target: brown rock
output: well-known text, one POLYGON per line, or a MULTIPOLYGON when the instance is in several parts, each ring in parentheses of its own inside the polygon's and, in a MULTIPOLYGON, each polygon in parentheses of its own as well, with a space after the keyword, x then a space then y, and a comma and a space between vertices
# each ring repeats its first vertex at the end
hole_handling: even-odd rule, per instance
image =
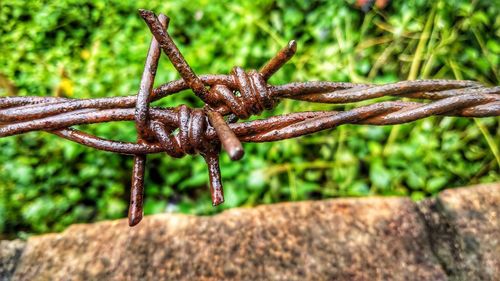
POLYGON ((420 204, 420 209, 423 214, 429 230, 431 246, 444 269, 452 280, 500 280, 500 184, 485 184, 472 189, 466 188, 446 190, 439 195, 437 199, 428 201, 420 204))
POLYGON ((6 241, 0 241, 0 281, 6 281, 10 280, 25 246, 26 243, 20 240, 16 240, 10 241, 4 240, 6 241))
POLYGON ((405 198, 379 198, 343 199, 270 205, 249 209, 234 209, 212 217, 200 217, 166 214, 147 217, 137 227, 129 228, 126 220, 111 221, 85 225, 75 225, 61 233, 30 238, 11 280, 442 280, 466 278, 470 280, 499 280, 498 266, 500 258, 498 238, 499 228, 498 219, 500 196, 500 184, 446 191, 437 200, 432 199, 418 205, 405 198), (461 247, 449 246, 457 242, 461 247))

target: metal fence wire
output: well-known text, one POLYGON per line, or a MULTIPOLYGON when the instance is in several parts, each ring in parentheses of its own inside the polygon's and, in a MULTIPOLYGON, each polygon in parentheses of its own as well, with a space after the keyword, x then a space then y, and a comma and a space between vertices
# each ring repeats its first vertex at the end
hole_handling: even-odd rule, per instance
POLYGON ((134 156, 129 214, 129 226, 135 226, 143 217, 143 198, 146 155, 152 153, 166 152, 169 156, 178 158, 188 154, 200 154, 207 162, 213 206, 224 202, 219 163, 221 145, 233 161, 241 159, 244 153, 241 142, 269 142, 298 137, 346 124, 389 125, 405 123, 435 115, 470 117, 500 116, 500 87, 487 87, 475 81, 433 80, 405 81, 382 85, 333 82, 299 82, 282 85, 271 85, 266 81, 285 64, 296 52, 296 42, 292 40, 259 70, 246 71, 236 65, 229 75, 207 75, 197 76, 185 60, 167 32, 169 18, 161 13, 158 17, 153 12, 145 10, 138 11, 153 35, 146 61, 138 94, 133 96, 87 99, 72 99, 57 97, 0 97, 0 138, 35 131, 46 131, 72 141, 97 149, 134 156), (320 111, 300 112, 243 122, 238 121, 271 109, 283 98, 312 102, 336 104, 356 102, 378 98, 391 95, 420 101, 382 101, 345 111, 320 111), (108 122, 113 121, 135 121, 138 135, 136 143, 113 141, 88 134, 70 127, 77 125, 108 122), (205 104, 203 108, 191 108, 185 105, 163 108, 151 107, 149 103, 190 88, 205 104), (152 89, 162 49, 183 78, 152 89))

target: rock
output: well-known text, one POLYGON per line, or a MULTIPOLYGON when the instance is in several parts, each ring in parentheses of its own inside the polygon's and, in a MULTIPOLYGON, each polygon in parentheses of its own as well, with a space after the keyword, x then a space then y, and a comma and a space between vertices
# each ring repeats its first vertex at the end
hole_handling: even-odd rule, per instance
POLYGON ((428 226, 432 249, 445 270, 452 280, 500 280, 500 184, 490 184, 476 187, 472 189, 467 188, 447 190, 441 193, 437 199, 425 201, 419 205, 421 211, 428 226))
POLYGON ((235 209, 210 217, 164 214, 146 217, 137 227, 129 228, 126 219, 83 225, 73 225, 61 234, 50 234, 29 238, 11 280, 479 280, 500 280, 498 269, 500 259, 499 240, 500 183, 476 187, 448 190, 435 199, 429 199, 417 204, 405 198, 378 198, 342 199, 275 204, 248 209, 235 209))
POLYGON ((22 253, 26 243, 20 240, 15 240, 11 241, 0 241, 0 281, 5 281, 10 280, 15 269, 18 261, 22 253))

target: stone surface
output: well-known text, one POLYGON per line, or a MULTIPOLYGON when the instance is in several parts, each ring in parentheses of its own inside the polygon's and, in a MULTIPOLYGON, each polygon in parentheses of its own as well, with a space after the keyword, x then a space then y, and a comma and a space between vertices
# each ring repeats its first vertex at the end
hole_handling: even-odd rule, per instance
POLYGON ((434 200, 430 200, 420 203, 419 207, 427 224, 432 248, 436 256, 451 279, 456 280, 500 280, 500 184, 478 186, 473 189, 464 188, 444 191, 434 200))
MULTIPOLYGON (((342 199, 269 205, 248 209, 234 209, 212 217, 200 217, 166 214, 146 217, 137 227, 129 228, 126 220, 109 221, 93 224, 72 226, 60 234, 50 234, 30 238, 17 264, 12 280, 500 280, 500 240, 500 184, 487 185, 445 191, 439 197, 416 204, 406 198, 378 198, 342 199)), ((0 259, 4 263, 9 259, 0 259)))
POLYGON ((15 269, 19 259, 24 249, 26 243, 20 240, 15 240, 11 241, 0 241, 0 281, 5 281, 10 280, 15 269))

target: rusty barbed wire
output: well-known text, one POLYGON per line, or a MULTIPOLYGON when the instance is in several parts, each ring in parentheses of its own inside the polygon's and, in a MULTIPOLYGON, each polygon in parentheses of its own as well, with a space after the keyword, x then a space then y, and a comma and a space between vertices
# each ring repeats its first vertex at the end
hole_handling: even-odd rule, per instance
POLYGON ((298 82, 274 86, 266 81, 283 66, 296 53, 297 43, 292 40, 259 70, 244 71, 241 67, 234 67, 229 75, 196 75, 184 58, 167 31, 169 18, 162 14, 157 17, 152 11, 138 10, 153 35, 147 56, 138 94, 133 96, 87 99, 73 99, 57 97, 0 97, 0 138, 35 131, 46 131, 71 141, 97 149, 134 156, 129 213, 129 224, 134 227, 142 218, 145 169, 147 154, 164 152, 177 159, 187 154, 200 154, 207 162, 213 206, 221 204, 224 200, 219 163, 219 155, 222 147, 234 161, 241 159, 245 153, 241 142, 269 142, 297 137, 329 129, 345 124, 390 125, 409 122, 435 115, 473 117, 500 116, 500 87, 487 87, 473 81, 437 80, 405 81, 382 85, 335 82, 298 82), (321 103, 342 104, 375 99, 386 96, 402 97, 429 101, 385 101, 357 107, 346 111, 321 111, 299 112, 250 121, 237 122, 274 108, 282 98, 321 103), (103 139, 72 128, 76 125, 100 123, 113 121, 135 121, 138 137, 135 143, 103 139), (150 103, 190 88, 206 105, 202 108, 190 108, 185 105, 165 108, 151 107, 150 103), (161 50, 166 54, 182 78, 162 85, 154 90, 153 86, 161 50))

